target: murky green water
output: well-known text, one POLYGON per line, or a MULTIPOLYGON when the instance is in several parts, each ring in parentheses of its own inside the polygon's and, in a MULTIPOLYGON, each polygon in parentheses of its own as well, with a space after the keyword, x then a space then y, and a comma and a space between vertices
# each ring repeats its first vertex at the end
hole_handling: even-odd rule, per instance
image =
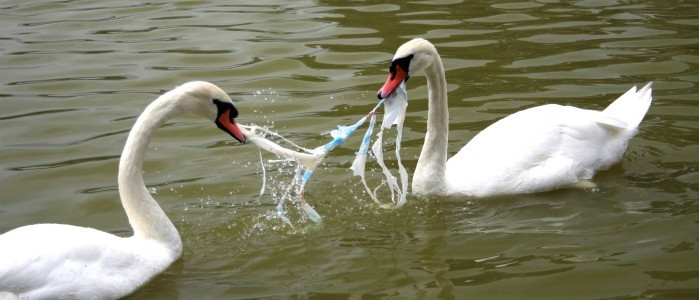
MULTIPOLYGON (((142 108, 163 91, 188 80, 208 80, 221 86, 239 101, 240 122, 268 125, 298 143, 312 148, 327 142, 326 130, 355 121, 375 105, 375 93, 385 79, 388 64, 397 46, 417 35, 434 41, 443 57, 449 85, 451 126, 450 153, 456 153, 474 134, 499 118, 525 108, 550 102, 600 109, 631 86, 654 80, 654 103, 620 164, 595 176, 599 191, 571 190, 489 199, 408 197, 408 206, 396 211, 378 210, 361 192, 362 186, 349 170, 360 136, 335 151, 308 185, 307 200, 325 217, 325 225, 317 228, 292 206, 287 207, 295 227, 286 226, 272 213, 289 170, 276 165, 268 170, 268 195, 258 198, 261 176, 257 147, 237 144, 209 123, 189 116, 173 120, 156 135, 147 158, 145 179, 183 237, 184 257, 129 299, 203 299, 280 297, 319 298, 587 298, 699 298, 699 88, 699 4, 691 1, 615 1, 609 0, 516 2, 398 1, 383 4, 339 1, 173 1, 140 3, 135 1, 0 1, 0 232, 32 223, 65 223, 88 226, 125 236, 131 232, 117 196, 116 177, 118 158, 128 131, 142 108)), ((417 75, 409 81, 410 106, 403 143, 406 167, 412 171, 421 147, 427 108, 425 78, 417 75)), ((372 166, 375 184, 381 171, 372 166)))

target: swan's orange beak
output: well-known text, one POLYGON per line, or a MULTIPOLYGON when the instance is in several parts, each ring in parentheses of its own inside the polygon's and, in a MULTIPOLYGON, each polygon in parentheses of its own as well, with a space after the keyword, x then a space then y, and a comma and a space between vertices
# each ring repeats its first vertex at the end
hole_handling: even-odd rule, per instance
POLYGON ((227 110, 222 113, 217 117, 216 122, 217 126, 224 131, 228 133, 237 140, 242 143, 246 143, 246 138, 240 129, 235 121, 235 119, 230 117, 231 111, 227 110))
POLYGON ((380 89, 377 94, 377 96, 380 100, 385 98, 389 95, 408 77, 408 73, 399 65, 395 65, 394 72, 390 73, 388 78, 385 83, 380 89))

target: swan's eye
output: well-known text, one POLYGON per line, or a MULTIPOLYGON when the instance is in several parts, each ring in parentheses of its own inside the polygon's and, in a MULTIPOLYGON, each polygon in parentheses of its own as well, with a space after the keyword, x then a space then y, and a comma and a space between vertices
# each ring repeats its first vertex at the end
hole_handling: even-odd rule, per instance
POLYGON ((389 66, 389 70, 391 74, 391 79, 394 79, 397 73, 396 72, 396 66, 399 66, 405 73, 409 74, 409 68, 411 60, 414 58, 414 54, 407 55, 409 56, 398 58, 393 60, 390 67, 389 66))
POLYGON ((224 102, 220 100, 216 99, 213 99, 213 103, 217 106, 218 114, 219 116, 225 113, 225 112, 229 112, 229 116, 230 120, 237 118, 239 113, 237 109, 232 103, 228 102, 224 102))
POLYGON ((231 119, 237 118, 239 114, 239 113, 236 107, 232 104, 230 104, 229 111, 230 111, 231 119))

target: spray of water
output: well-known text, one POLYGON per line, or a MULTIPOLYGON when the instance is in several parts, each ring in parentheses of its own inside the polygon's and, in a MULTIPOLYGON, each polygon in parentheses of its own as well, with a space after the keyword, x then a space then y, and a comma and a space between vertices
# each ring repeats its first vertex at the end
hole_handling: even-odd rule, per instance
MULTIPOLYGON (((277 204, 276 211, 278 217, 286 224, 292 225, 285 212, 284 205, 286 201, 291 201, 299 205, 310 219, 317 223, 322 223, 322 217, 304 199, 304 187, 311 177, 314 171, 328 153, 339 146, 358 128, 370 119, 368 130, 365 134, 356 157, 351 167, 355 176, 359 176, 367 193, 377 205, 383 208, 398 208, 404 205, 406 201, 408 184, 408 174, 402 164, 400 154, 403 124, 407 107, 407 92, 403 83, 394 92, 385 99, 381 100, 370 112, 355 123, 348 126, 340 125, 330 133, 333 140, 322 146, 312 149, 303 148, 265 127, 254 125, 240 125, 248 140, 257 145, 261 149, 272 153, 285 160, 292 160, 296 162, 295 175, 282 194, 277 204), (375 142, 372 146, 371 150, 384 175, 386 186, 390 189, 391 203, 386 203, 380 201, 376 194, 378 187, 372 191, 365 179, 365 167, 376 118, 375 112, 383 103, 385 114, 375 142), (399 180, 392 174, 383 161, 383 131, 392 127, 394 124, 397 129, 396 146, 395 150, 399 169, 399 180), (292 149, 286 148, 268 139, 268 135, 291 145, 292 149), (299 196, 294 198, 293 193, 299 196)), ((260 153, 263 177, 260 195, 265 194, 266 184, 266 174, 264 162, 260 153)))

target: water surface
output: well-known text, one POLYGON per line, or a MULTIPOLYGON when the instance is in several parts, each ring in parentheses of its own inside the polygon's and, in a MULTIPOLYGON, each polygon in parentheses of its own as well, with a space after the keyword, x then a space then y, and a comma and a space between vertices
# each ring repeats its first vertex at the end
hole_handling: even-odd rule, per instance
MULTIPOLYGON (((699 104, 698 4, 691 2, 664 3, 602 0, 514 2, 488 1, 395 1, 388 3, 332 1, 149 1, 16 1, 2 1, 0 8, 0 232, 35 223, 66 223, 92 227, 126 237, 131 231, 118 199, 116 176, 118 160, 128 131, 145 104, 182 81, 205 80, 218 84, 233 96, 241 113, 240 122, 268 125, 298 143, 312 148, 328 141, 327 131, 339 124, 351 124, 372 108, 396 47, 417 35, 435 42, 445 64, 450 100, 450 154, 456 153, 473 135, 503 116, 540 104, 556 103, 600 110, 631 86, 654 81, 654 102, 620 164, 596 175, 597 190, 568 190, 484 199, 459 197, 427 199, 409 196, 407 206, 395 211, 379 210, 361 191, 361 183, 348 171, 359 143, 359 136, 334 151, 308 185, 307 199, 326 220, 322 227, 314 225, 293 206, 286 206, 294 227, 285 225, 273 214, 289 169, 279 164, 268 170, 268 194, 258 198, 261 180, 258 150, 252 145, 239 145, 209 123, 189 116, 174 119, 158 132, 147 155, 145 178, 150 189, 180 232, 185 246, 182 259, 128 299, 314 298, 522 298, 699 298, 699 145, 699 104)), ((412 172, 424 137, 427 104, 425 76, 416 75, 407 83, 411 101, 403 141, 403 161, 412 172)), ((370 181, 378 184, 380 169, 369 166, 370 181)))

